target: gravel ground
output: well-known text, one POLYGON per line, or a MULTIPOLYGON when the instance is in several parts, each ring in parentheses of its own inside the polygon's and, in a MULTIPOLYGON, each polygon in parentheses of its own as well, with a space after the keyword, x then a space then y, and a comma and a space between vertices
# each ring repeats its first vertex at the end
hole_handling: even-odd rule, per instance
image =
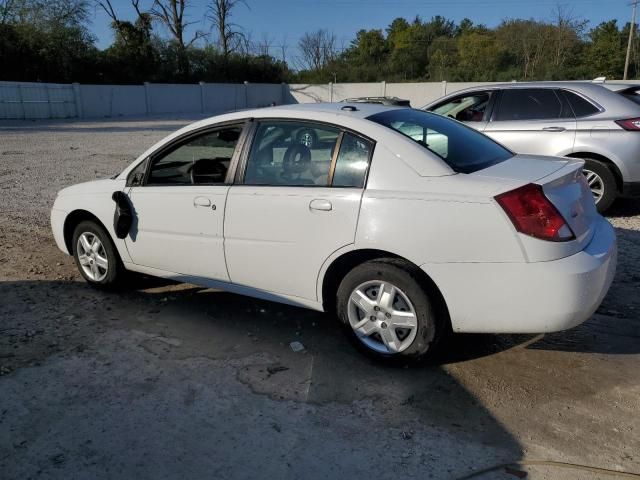
POLYGON ((457 335, 435 364, 401 370, 377 366, 353 351, 330 316, 192 286, 141 278, 132 288, 119 294, 96 292, 83 284, 70 258, 58 251, 49 232, 48 213, 56 192, 64 186, 117 173, 148 146, 183 125, 188 119, 89 122, 0 122, 0 477, 5 478, 236 478, 286 478, 379 477, 456 478, 500 464, 512 464, 473 478, 514 478, 524 471, 532 478, 601 478, 602 472, 533 461, 558 462, 640 473, 640 202, 618 201, 609 217, 617 231, 620 251, 618 273, 608 296, 594 318, 570 332, 536 336, 457 335), (288 343, 298 340, 307 348, 294 354, 288 343))

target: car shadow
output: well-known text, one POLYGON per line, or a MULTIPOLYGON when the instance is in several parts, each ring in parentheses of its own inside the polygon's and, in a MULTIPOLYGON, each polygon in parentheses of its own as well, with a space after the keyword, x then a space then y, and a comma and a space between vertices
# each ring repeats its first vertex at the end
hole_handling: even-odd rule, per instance
MULTIPOLYGON (((279 444, 278 433, 270 429, 259 434, 273 436, 274 459, 280 453, 302 470, 289 478, 316 478, 309 455, 320 450, 349 450, 359 455, 373 455, 377 458, 397 458, 399 470, 408 469, 418 476, 435 471, 438 478, 458 478, 483 467, 520 461, 523 453, 520 443, 444 365, 438 362, 410 368, 397 368, 375 363, 352 347, 335 319, 325 314, 213 290, 140 276, 135 290, 115 292, 96 291, 83 283, 63 281, 32 281, 0 282, 0 316, 7 319, 0 342, 0 357, 18 373, 22 367, 44 365, 49 376, 57 358, 83 357, 93 371, 101 371, 100 364, 108 365, 107 371, 121 372, 117 352, 126 347, 109 344, 109 332, 127 331, 142 338, 131 350, 145 358, 143 365, 155 364, 164 371, 173 371, 168 365, 186 366, 193 359, 206 359, 208 369, 234 368, 236 381, 250 388, 245 396, 257 395, 271 402, 291 402, 312 407, 317 414, 304 416, 309 423, 305 428, 313 430, 304 448, 291 452, 286 442, 279 444), (333 428, 353 432, 324 446, 333 428), (294 353, 290 342, 299 342, 305 349, 294 353), (22 332, 31 330, 37 333, 25 339, 22 332), (374 432, 380 441, 367 444, 374 432), (406 464, 407 455, 419 460, 406 464)), ((137 438, 122 440, 130 443, 128 455, 136 456, 144 442, 157 443, 159 438, 167 439, 147 461, 162 464, 171 453, 172 413, 165 424, 162 418, 137 418, 136 410, 131 410, 123 421, 133 423, 153 423, 154 439, 148 439, 146 431, 140 431, 137 438)), ((216 437, 221 419, 211 415, 212 408, 189 409, 189 405, 161 407, 185 411, 197 425, 194 438, 210 438, 222 452, 232 447, 233 442, 216 437)), ((62 424, 53 418, 37 417, 39 435, 55 437, 58 428, 75 431, 74 442, 92 441, 93 447, 113 456, 120 455, 98 434, 92 438, 80 438, 83 427, 62 424)), ((233 419, 223 420, 232 426, 243 417, 256 414, 242 407, 256 401, 239 397, 233 419)), ((369 467, 345 461, 336 451, 336 462, 348 473, 357 474, 369 467)), ((107 385, 120 385, 129 402, 138 400, 129 391, 130 380, 106 378, 107 385)), ((96 387, 77 385, 75 393, 64 401, 69 413, 82 407, 75 402, 83 396, 77 389, 96 387)), ((487 354, 486 345, 472 341, 466 346, 467 358, 487 354)), ((184 451, 179 463, 200 464, 206 460, 184 451)), ((90 410, 91 422, 101 419, 103 406, 98 401, 90 410)), ((278 417, 278 428, 284 431, 301 427, 278 417)), ((250 449, 256 432, 246 433, 240 450, 250 449)), ((67 452, 74 452, 76 447, 57 440, 67 452)), ((166 379, 174 387, 185 379, 177 377, 166 379)), ((145 402, 155 402, 154 395, 145 390, 145 402)), ((9 462, 25 460, 20 450, 9 462)), ((46 401, 43 397, 40 415, 47 413, 46 401)), ((127 369, 139 368, 133 359, 127 369)), ((251 465, 253 460, 246 457, 242 464, 251 465)), ((34 395, 26 389, 21 395, 34 395)), ((81 475, 83 465, 75 473, 81 475)))

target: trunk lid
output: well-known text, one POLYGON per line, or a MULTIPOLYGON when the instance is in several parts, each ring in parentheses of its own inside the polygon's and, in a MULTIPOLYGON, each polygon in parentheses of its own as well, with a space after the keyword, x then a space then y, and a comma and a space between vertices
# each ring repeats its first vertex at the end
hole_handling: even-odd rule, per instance
POLYGON ((599 215, 596 209, 592 194, 582 173, 583 161, 578 159, 524 155, 516 155, 510 159, 473 174, 487 177, 512 180, 515 188, 531 183, 540 185, 545 195, 557 209, 573 232, 576 238, 566 242, 551 242, 520 235, 530 260, 535 261, 551 260, 574 254, 583 249, 588 245, 595 230, 596 221, 599 215))

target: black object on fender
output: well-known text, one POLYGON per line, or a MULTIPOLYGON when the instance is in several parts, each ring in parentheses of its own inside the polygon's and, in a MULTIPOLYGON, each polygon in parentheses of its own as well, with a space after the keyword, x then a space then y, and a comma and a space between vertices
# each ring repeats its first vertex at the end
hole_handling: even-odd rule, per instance
POLYGON ((123 239, 127 236, 132 225, 133 218, 131 206, 126 195, 121 191, 115 191, 112 196, 112 198, 116 204, 116 208, 114 214, 114 230, 118 238, 123 239))

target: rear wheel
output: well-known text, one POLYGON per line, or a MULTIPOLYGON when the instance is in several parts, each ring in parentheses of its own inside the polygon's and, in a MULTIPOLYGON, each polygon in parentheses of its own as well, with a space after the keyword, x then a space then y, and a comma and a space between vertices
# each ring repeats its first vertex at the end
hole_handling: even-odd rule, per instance
POLYGON ((601 214, 608 209, 616 198, 618 193, 615 178, 610 168, 604 163, 600 161, 592 159, 585 159, 585 165, 583 169, 589 187, 593 195, 598 210, 601 214))
POLYGON ((420 281, 416 267, 404 261, 395 259, 378 259, 363 263, 347 274, 340 284, 337 294, 337 313, 352 341, 367 354, 381 360, 402 361, 414 361, 425 357, 434 350, 444 330, 441 319, 435 314, 430 297, 420 281))
POLYGON ((75 228, 72 243, 74 260, 81 274, 90 285, 103 288, 114 287, 123 275, 124 268, 114 245, 108 233, 99 225, 92 221, 83 221, 75 228))

